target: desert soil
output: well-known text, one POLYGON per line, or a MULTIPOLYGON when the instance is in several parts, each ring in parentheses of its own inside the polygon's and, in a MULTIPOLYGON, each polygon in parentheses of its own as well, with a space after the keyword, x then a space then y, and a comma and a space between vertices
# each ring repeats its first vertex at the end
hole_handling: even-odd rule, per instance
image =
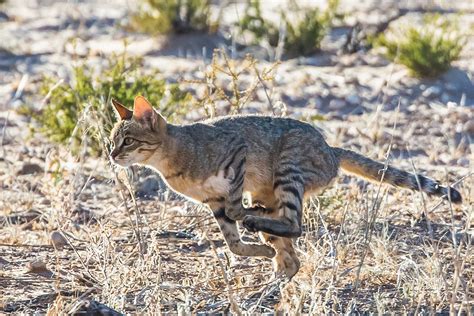
MULTIPOLYGON (((284 105, 285 115, 314 123, 323 130, 329 144, 349 148, 408 170, 415 170, 455 186, 465 198, 461 205, 454 205, 416 193, 377 186, 343 174, 333 186, 305 206, 304 235, 295 242, 303 265, 300 272, 290 281, 273 278, 270 260, 234 256, 226 247, 208 209, 177 196, 164 187, 156 173, 136 169, 126 171, 112 168, 106 158, 72 154, 69 146, 54 144, 38 131, 36 121, 15 111, 23 104, 41 110, 43 97, 37 92, 45 74, 70 80, 72 66, 85 62, 101 69, 107 55, 122 52, 126 37, 128 53, 144 56, 146 67, 159 68, 167 82, 177 82, 181 79, 200 79, 213 48, 224 47, 238 58, 249 52, 268 57, 259 47, 235 52, 227 36, 182 36, 169 41, 127 31, 117 25, 129 17, 133 4, 129 1, 91 1, 9 1, 0 11, 0 198, 0 311, 7 313, 43 313, 107 312, 120 314, 195 313, 272 313, 276 310, 314 314, 343 313, 446 313, 460 311, 465 314, 474 313, 473 189, 474 85, 474 35, 472 31, 461 57, 446 74, 437 79, 423 80, 412 78, 402 66, 392 64, 372 51, 343 54, 337 52, 350 27, 340 26, 325 39, 322 53, 310 57, 285 60, 277 67, 275 80, 267 90, 273 105, 284 105)), ((414 7, 410 1, 367 1, 357 6, 352 1, 343 1, 343 7, 353 19, 373 23, 387 18, 397 6, 414 7)), ((269 114, 271 109, 264 88, 260 86, 244 112, 269 114)), ((471 1, 452 2, 445 10, 465 10, 462 19, 467 31, 474 28, 474 6, 471 1)), ((224 22, 230 24, 242 4, 238 3, 224 15, 224 22)), ((202 111, 194 111, 185 118, 191 122, 203 116, 202 111)), ((421 1, 428 8, 438 5, 437 1, 421 1)), ((261 59, 260 66, 270 66, 273 61, 261 59)), ((246 239, 257 240, 257 236, 243 232, 246 239)), ((400 19, 409 19, 420 13, 412 13, 400 19)), ((278 4, 264 11, 270 15, 278 4)))

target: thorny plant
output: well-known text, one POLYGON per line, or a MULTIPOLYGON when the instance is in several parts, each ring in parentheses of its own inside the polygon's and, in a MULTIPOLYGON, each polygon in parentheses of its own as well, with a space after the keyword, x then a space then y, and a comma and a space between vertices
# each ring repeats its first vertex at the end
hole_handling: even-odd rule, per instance
POLYGON ((274 63, 267 67, 259 67, 257 60, 248 54, 243 60, 234 60, 229 58, 225 51, 221 50, 215 50, 210 64, 205 66, 203 73, 203 79, 199 80, 182 80, 181 82, 187 84, 196 85, 203 90, 202 96, 197 96, 197 102, 199 107, 203 108, 207 117, 214 117, 218 115, 229 114, 239 114, 255 97, 257 88, 261 85, 263 89, 268 103, 268 107, 272 112, 274 107, 269 89, 273 82, 276 69, 279 63, 274 63), (250 76, 251 80, 247 80, 250 76))

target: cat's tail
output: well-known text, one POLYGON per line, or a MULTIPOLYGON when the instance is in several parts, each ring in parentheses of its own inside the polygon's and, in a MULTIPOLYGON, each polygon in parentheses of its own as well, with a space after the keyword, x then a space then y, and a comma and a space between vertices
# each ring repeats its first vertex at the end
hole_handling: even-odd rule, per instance
POLYGON ((461 203, 462 199, 461 194, 454 188, 440 185, 437 181, 418 174, 411 173, 389 166, 385 170, 385 165, 357 153, 353 151, 340 148, 333 148, 335 154, 339 160, 340 167, 348 172, 362 177, 374 182, 383 182, 394 186, 418 191, 422 191, 430 195, 439 196, 454 203, 461 203))

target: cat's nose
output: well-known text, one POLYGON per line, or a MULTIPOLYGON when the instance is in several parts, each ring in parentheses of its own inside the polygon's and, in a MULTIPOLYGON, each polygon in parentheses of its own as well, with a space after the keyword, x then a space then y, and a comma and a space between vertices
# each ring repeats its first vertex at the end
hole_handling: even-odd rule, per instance
POLYGON ((117 156, 118 154, 118 150, 117 152, 114 148, 114 151, 113 149, 109 156, 110 157, 111 161, 115 161, 115 159, 117 156))

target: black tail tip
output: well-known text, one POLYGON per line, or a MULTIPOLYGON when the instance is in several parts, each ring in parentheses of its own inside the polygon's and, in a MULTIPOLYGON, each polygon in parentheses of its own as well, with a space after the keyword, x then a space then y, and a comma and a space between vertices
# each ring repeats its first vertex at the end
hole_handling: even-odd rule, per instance
POLYGON ((459 191, 451 187, 446 187, 445 190, 445 196, 443 197, 444 199, 456 204, 462 203, 462 197, 459 191))

